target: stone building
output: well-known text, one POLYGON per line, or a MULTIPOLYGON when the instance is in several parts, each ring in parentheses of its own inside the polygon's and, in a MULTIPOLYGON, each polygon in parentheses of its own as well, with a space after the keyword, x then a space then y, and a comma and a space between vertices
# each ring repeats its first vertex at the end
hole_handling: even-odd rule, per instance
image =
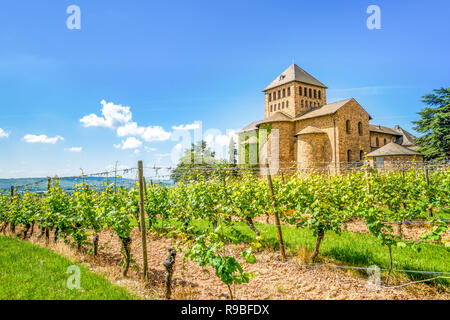
POLYGON ((363 107, 353 98, 331 103, 327 102, 327 86, 299 67, 295 63, 291 65, 269 84, 263 91, 265 95, 265 116, 263 120, 252 122, 239 132, 239 164, 263 165, 267 158, 272 168, 283 168, 296 166, 300 168, 341 168, 345 166, 362 164, 365 155, 392 142, 407 148, 413 148, 414 136, 398 126, 391 128, 370 124, 371 117, 363 107))
POLYGON ((405 147, 401 145, 394 142, 391 142, 383 146, 368 154, 364 157, 367 162, 369 162, 370 166, 376 168, 388 168, 407 167, 414 162, 419 161, 423 161, 423 157, 420 153, 405 147))

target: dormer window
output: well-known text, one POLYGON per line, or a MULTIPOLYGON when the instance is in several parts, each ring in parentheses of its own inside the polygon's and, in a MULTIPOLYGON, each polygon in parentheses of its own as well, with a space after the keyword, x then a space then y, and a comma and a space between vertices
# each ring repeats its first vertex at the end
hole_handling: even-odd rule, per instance
POLYGON ((280 81, 284 79, 285 77, 285 75, 280 75, 280 79, 279 77, 280 81))

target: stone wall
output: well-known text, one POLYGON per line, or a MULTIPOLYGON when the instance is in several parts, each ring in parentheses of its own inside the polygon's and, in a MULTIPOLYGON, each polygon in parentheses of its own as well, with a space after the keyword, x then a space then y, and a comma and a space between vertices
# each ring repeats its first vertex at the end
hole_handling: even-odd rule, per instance
POLYGON ((329 162, 327 162, 330 149, 329 146, 330 145, 329 140, 327 134, 323 133, 310 133, 308 134, 302 134, 297 137, 298 151, 298 168, 323 168, 328 166, 329 162))
POLYGON ((395 142, 397 140, 397 136, 385 133, 381 133, 373 131, 371 131, 370 134, 370 144, 372 148, 378 148, 383 146, 391 142, 395 142), (379 143, 378 147, 376 144, 376 140, 378 138, 379 143), (386 139, 386 143, 385 141, 386 139))
POLYGON ((282 111, 294 117, 311 109, 316 108, 320 105, 321 107, 327 103, 326 96, 326 89, 324 88, 297 82, 290 82, 290 83, 271 89, 265 92, 265 119, 275 112, 282 111), (307 88, 307 96, 304 95, 304 89, 307 88), (312 97, 309 97, 309 91, 311 88, 312 97), (302 93, 300 96, 299 92, 300 86, 302 89, 302 93), (316 98, 314 98, 314 90, 316 90, 316 98), (269 101, 269 96, 271 93, 271 101, 269 101), (273 99, 274 94, 276 94, 276 99, 273 99), (288 87, 289 89, 290 95, 288 95, 288 87), (321 97, 319 100, 319 90, 321 97), (280 94, 280 98, 278 98, 278 94, 280 94), (284 89, 284 95, 282 94, 284 89))
MULTIPOLYGON (((267 145, 267 155, 270 160, 270 167, 279 167, 284 168, 292 166, 294 159, 294 139, 295 141, 294 133, 295 127, 293 122, 275 122, 271 123, 271 130, 268 138, 267 145), (278 150, 278 156, 276 153, 278 150)), ((261 156, 260 160, 263 165, 264 163, 265 159, 261 156)), ((261 154, 265 154, 265 151, 261 153, 261 154)))
MULTIPOLYGON (((422 162, 423 160, 423 156, 421 155, 389 155, 387 156, 383 156, 380 158, 384 158, 384 168, 387 169, 400 169, 407 168, 411 166, 415 166, 413 165, 415 164, 410 162, 422 162)), ((376 162, 375 158, 379 158, 377 157, 367 157, 365 160, 368 162, 371 167, 376 168, 376 162)))
POLYGON ((370 147, 369 115, 356 101, 352 99, 335 113, 336 124, 338 131, 338 162, 342 163, 351 162, 362 161, 361 156, 362 156, 371 152, 370 147), (361 132, 358 131, 358 123, 361 123, 361 132), (349 132, 347 132, 347 121, 349 121, 349 132), (350 149, 350 159, 348 159, 348 152, 350 149))

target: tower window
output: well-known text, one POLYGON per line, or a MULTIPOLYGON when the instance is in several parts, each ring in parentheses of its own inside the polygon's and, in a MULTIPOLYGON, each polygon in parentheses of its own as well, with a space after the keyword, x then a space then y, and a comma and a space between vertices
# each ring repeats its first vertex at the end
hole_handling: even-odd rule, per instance
POLYGON ((302 88, 300 85, 299 90, 299 96, 302 96, 302 88))
POLYGON ((358 132, 361 137, 363 135, 362 130, 362 123, 360 122, 358 122, 358 132))
POLYGON ((313 89, 309 88, 309 98, 313 97, 312 96, 312 90, 313 89))
POLYGON ((290 87, 288 87, 287 90, 287 96, 290 96, 290 87))
POLYGON ((316 89, 314 89, 313 94, 314 94, 314 98, 318 97, 317 96, 317 92, 316 89))
POLYGON ((318 98, 321 99, 321 90, 318 90, 318 98))
POLYGON ((351 162, 351 150, 347 150, 347 162, 351 162))
POLYGON ((346 133, 350 133, 350 120, 346 120, 346 133))

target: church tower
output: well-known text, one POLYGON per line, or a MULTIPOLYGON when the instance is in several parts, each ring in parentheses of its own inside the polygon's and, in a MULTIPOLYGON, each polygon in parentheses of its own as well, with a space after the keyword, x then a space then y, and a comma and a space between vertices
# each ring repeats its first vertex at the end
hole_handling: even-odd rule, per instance
POLYGON ((293 63, 269 84, 263 91, 265 94, 265 119, 267 119, 276 112, 280 111, 294 118, 304 113, 327 104, 326 95, 326 91, 327 87, 308 73, 293 63))

